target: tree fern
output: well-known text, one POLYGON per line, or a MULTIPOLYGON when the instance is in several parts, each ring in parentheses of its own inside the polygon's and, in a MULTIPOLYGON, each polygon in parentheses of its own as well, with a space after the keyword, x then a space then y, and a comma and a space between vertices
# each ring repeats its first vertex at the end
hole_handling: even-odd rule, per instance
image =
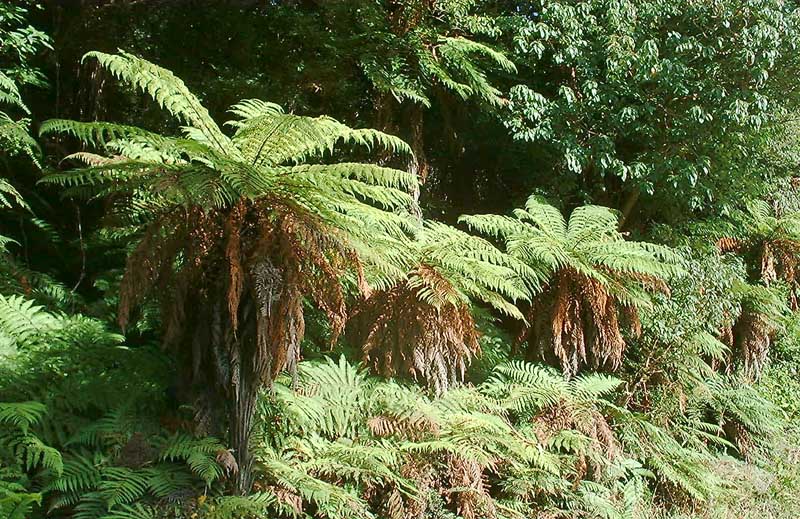
POLYGON ((367 164, 336 163, 328 157, 342 145, 384 148, 392 152, 408 153, 408 146, 391 136, 373 130, 354 130, 327 117, 311 118, 283 113, 276 105, 252 99, 233 106, 235 135, 228 137, 179 78, 161 67, 124 52, 114 55, 95 53, 86 54, 126 84, 145 93, 185 125, 182 137, 165 137, 134 128, 103 123, 50 122, 43 125, 43 133, 68 133, 101 150, 111 161, 82 156, 90 166, 46 177, 45 182, 71 187, 72 194, 99 196, 115 194, 118 220, 141 228, 139 244, 130 257, 120 291, 120 323, 125 326, 132 309, 154 293, 164 294, 165 341, 181 356, 195 357, 194 363, 209 364, 209 368, 184 375, 200 384, 200 372, 215 373, 217 387, 225 388, 226 398, 232 398, 231 436, 239 462, 241 490, 246 489, 250 470, 246 444, 257 391, 262 382, 270 382, 282 368, 294 369, 304 329, 302 297, 310 297, 330 320, 334 340, 343 327, 347 313, 341 277, 351 271, 358 289, 366 290, 363 265, 384 264, 376 269, 391 272, 400 250, 395 242, 406 232, 399 215, 415 203, 406 191, 416 190, 416 180, 404 171, 367 164), (188 301, 202 301, 203 315, 187 312, 188 301), (209 340, 199 351, 193 345, 197 332, 209 340), (223 344, 232 340, 238 345, 232 348, 223 344), (231 351, 221 357, 212 352, 231 351), (149 267, 171 264, 167 269, 149 267))
POLYGON ((746 375, 752 378, 758 378, 765 364, 773 337, 779 327, 782 320, 789 310, 785 302, 785 293, 778 287, 770 287, 758 284, 738 283, 735 287, 734 293, 738 296, 741 306, 741 310, 734 324, 725 334, 733 353, 733 360, 741 366, 746 375))
POLYGON ((373 293, 361 303, 352 322, 350 337, 362 347, 364 359, 375 371, 387 376, 408 375, 425 383, 440 394, 454 383, 463 379, 467 365, 479 351, 476 326, 472 316, 472 301, 482 303, 505 315, 522 320, 522 315, 514 303, 527 299, 528 291, 520 273, 536 276, 527 265, 500 251, 488 242, 440 223, 426 222, 406 244, 408 262, 406 274, 401 278, 390 281, 388 287, 373 293))
POLYGON ((718 238, 717 245, 722 252, 740 252, 750 260, 761 281, 768 285, 780 278, 792 286, 791 299, 793 309, 797 306, 796 295, 795 271, 797 267, 800 250, 800 212, 791 212, 784 214, 778 210, 777 204, 773 205, 763 200, 752 200, 745 204, 745 209, 734 213, 730 231, 718 238))
MULTIPOLYGON (((597 206, 586 206, 575 209, 567 222, 558 210, 535 197, 530 197, 524 209, 515 209, 513 218, 499 215, 462 216, 461 220, 474 229, 502 240, 509 254, 528 265, 532 272, 545 272, 544 291, 538 295, 530 308, 529 320, 519 337, 520 341, 526 340, 530 343, 529 355, 536 353, 548 358, 553 354, 567 374, 574 375, 585 365, 619 367, 626 344, 622 332, 627 322, 634 333, 639 329, 638 309, 649 304, 647 290, 665 290, 665 280, 678 272, 678 256, 668 248, 650 243, 625 241, 619 231, 617 214, 610 209, 597 206)), ((528 284, 536 288, 541 281, 528 274, 528 284)))

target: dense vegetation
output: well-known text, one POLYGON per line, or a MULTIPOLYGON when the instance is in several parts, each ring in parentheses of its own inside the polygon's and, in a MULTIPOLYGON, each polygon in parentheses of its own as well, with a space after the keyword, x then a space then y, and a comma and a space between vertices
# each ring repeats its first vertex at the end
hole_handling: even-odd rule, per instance
POLYGON ((93 1, 5 0, 0 6, 0 518, 18 519, 503 518, 650 519, 794 518, 800 516, 800 176, 800 6, 792 0, 455 0, 93 1))

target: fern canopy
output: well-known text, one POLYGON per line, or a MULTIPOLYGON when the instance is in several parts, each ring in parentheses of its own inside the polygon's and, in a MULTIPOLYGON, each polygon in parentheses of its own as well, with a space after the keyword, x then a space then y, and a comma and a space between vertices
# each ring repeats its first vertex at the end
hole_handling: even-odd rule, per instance
POLYGON ((537 353, 545 357, 555 355, 566 373, 574 376, 585 365, 619 367, 625 347, 622 328, 626 321, 634 332, 639 329, 637 310, 649 304, 647 292, 653 290, 666 290, 666 280, 678 272, 679 256, 669 248, 651 243, 627 241, 618 229, 618 214, 610 208, 589 205, 576 208, 567 221, 560 211, 533 195, 523 208, 515 209, 512 216, 490 215, 462 216, 460 220, 473 229, 502 241, 508 254, 527 265, 529 271, 522 277, 537 295, 529 311, 529 324, 525 325, 519 340, 527 340, 531 346, 530 355, 537 353))

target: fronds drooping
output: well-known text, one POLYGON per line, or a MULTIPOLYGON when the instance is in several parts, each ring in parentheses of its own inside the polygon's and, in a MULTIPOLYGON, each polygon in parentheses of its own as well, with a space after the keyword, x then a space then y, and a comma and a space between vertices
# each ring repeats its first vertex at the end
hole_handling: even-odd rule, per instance
POLYGON ((351 338, 361 346, 364 360, 377 373, 387 376, 408 375, 427 384, 439 394, 455 382, 462 380, 470 360, 479 353, 478 334, 471 310, 472 301, 483 303, 506 315, 522 320, 522 315, 513 303, 527 298, 527 289, 519 273, 531 270, 525 264, 502 252, 486 241, 440 223, 425 222, 413 241, 407 241, 408 273, 367 297, 359 306, 351 324, 351 338))
MULTIPOLYGON (((678 256, 668 248, 644 242, 626 241, 618 229, 618 214, 611 209, 597 206, 583 206, 574 210, 567 221, 556 208, 535 197, 530 197, 524 209, 515 209, 513 217, 494 215, 463 216, 462 220, 473 229, 502 240, 509 254, 528 265, 532 272, 543 272, 545 280, 527 315, 529 323, 524 326, 518 340, 530 344, 529 357, 535 353, 545 358, 554 355, 568 375, 574 375, 585 366, 616 368, 620 366, 626 345, 622 330, 627 329, 636 334, 639 328, 638 308, 648 304, 647 292, 651 290, 666 290, 665 279, 677 271, 678 256)), ((538 287, 538 280, 528 279, 529 286, 538 287)))

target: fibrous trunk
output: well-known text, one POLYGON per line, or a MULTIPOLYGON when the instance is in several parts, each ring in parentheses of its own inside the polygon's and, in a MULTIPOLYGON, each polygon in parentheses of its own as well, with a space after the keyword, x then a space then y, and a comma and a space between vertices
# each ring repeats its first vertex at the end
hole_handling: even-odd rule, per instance
POLYGON ((756 380, 759 376, 767 359, 774 329, 765 315, 750 309, 744 308, 733 329, 732 338, 736 353, 746 376, 756 380))
POLYGON ((120 324, 124 327, 131 311, 150 291, 157 291, 164 320, 164 344, 176 352, 186 395, 193 395, 198 414, 209 422, 206 432, 223 433, 225 420, 238 467, 235 486, 240 493, 249 491, 253 464, 248 445, 253 416, 260 388, 270 385, 281 369, 296 369, 304 332, 303 295, 307 294, 329 318, 332 340, 336 340, 347 317, 339 279, 346 265, 358 262, 352 252, 344 246, 338 236, 313 215, 303 213, 299 208, 263 203, 254 207, 243 200, 225 213, 179 209, 151 225, 129 260, 120 290, 120 324))

